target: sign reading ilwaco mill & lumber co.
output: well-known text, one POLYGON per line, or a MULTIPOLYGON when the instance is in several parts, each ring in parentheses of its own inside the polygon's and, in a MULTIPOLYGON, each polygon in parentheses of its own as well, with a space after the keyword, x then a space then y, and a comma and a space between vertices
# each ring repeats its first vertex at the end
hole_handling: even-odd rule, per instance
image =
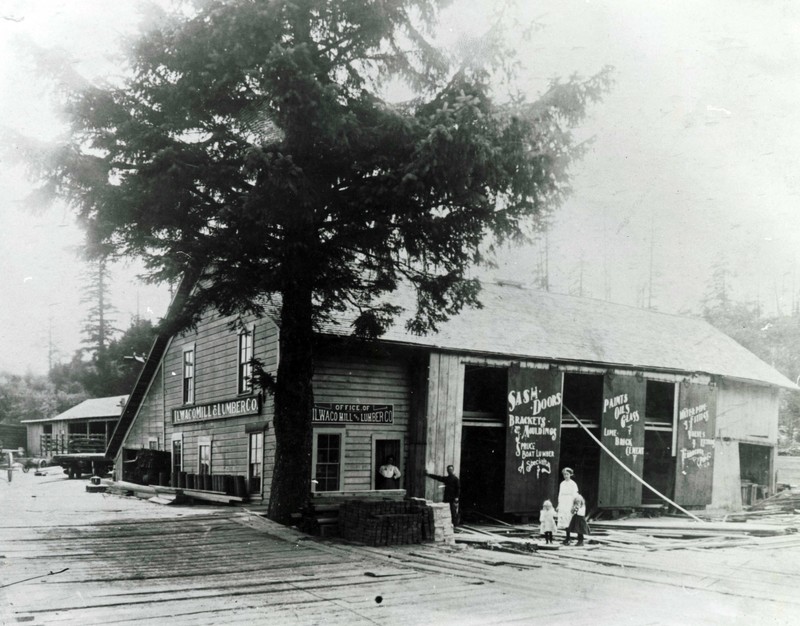
POLYGON ((184 408, 177 408, 172 410, 172 420, 174 424, 202 421, 258 414, 261 408, 258 396, 203 404, 184 408))
POLYGON ((341 403, 315 403, 312 412, 312 423, 360 423, 383 424, 393 424, 393 405, 351 404, 341 403))

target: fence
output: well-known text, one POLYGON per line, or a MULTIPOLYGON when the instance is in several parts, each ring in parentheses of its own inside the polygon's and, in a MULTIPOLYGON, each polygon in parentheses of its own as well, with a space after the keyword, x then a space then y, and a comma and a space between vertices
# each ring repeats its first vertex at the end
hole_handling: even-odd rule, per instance
POLYGON ((43 456, 51 456, 55 454, 86 453, 101 453, 105 452, 107 443, 105 435, 100 434, 96 435, 78 434, 42 434, 40 438, 41 451, 43 456))

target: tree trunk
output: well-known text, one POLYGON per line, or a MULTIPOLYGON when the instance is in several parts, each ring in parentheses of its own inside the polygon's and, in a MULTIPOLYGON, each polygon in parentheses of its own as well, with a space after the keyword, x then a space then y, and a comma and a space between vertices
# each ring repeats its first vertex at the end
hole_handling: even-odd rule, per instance
MULTIPOLYGON (((313 402, 313 391, 312 387, 313 365, 312 342, 313 338, 311 274, 304 271, 298 271, 284 283, 280 330, 280 355, 276 381, 274 426, 276 439, 275 463, 269 502, 269 518, 280 523, 289 524, 292 513, 299 512, 309 496, 311 485, 311 413, 313 402)), ((299 267, 308 264, 300 260, 299 267)))

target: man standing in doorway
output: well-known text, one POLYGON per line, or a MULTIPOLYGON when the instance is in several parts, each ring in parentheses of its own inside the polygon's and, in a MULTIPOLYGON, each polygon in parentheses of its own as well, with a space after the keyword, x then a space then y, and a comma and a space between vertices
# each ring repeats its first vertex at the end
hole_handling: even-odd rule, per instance
POLYGON ((460 515, 459 507, 460 491, 460 479, 454 474, 454 465, 448 465, 446 469, 448 475, 444 476, 431 474, 426 471, 424 475, 445 484, 444 490, 443 501, 449 503, 453 526, 455 527, 459 525, 460 515))

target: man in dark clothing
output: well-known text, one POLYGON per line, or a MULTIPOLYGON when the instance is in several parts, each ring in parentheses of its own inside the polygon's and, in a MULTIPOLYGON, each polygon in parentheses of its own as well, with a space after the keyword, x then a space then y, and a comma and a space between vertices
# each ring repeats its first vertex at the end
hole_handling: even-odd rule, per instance
POLYGON ((459 516, 460 480, 455 474, 453 465, 448 465, 446 469, 447 473, 446 476, 431 474, 426 471, 425 475, 430 478, 442 482, 445 486, 444 490, 443 501, 449 503, 451 512, 452 522, 454 527, 459 524, 459 516))

